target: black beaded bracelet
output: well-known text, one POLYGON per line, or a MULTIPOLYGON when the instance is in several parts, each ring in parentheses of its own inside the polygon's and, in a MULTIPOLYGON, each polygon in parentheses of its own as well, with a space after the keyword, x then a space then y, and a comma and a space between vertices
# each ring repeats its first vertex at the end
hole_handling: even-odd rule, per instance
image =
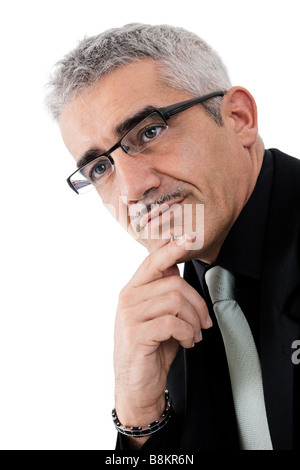
POLYGON ((122 434, 133 437, 144 437, 152 434, 160 429, 166 425, 170 419, 172 414, 172 402, 168 390, 165 390, 165 398, 166 404, 164 412, 161 417, 161 419, 154 422, 145 427, 138 426, 136 427, 127 427, 121 424, 118 419, 115 408, 112 411, 112 416, 114 424, 117 430, 122 434))

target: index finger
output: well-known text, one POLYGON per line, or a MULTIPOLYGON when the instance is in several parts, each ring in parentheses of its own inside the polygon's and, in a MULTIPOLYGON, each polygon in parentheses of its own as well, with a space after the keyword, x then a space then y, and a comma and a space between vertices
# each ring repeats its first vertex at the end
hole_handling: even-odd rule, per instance
POLYGON ((143 262, 139 267, 129 282, 132 287, 136 287, 147 284, 153 281, 164 277, 164 271, 178 263, 179 261, 184 255, 187 249, 187 244, 193 240, 188 235, 183 235, 183 236, 169 243, 147 256, 143 262))

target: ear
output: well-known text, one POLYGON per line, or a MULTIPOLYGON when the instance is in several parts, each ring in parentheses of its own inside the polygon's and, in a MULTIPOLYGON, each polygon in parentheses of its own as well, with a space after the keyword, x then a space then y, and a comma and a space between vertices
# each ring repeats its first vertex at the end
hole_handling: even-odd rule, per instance
POLYGON ((248 148, 254 144, 258 136, 257 113, 257 107, 254 99, 247 89, 240 87, 232 87, 226 94, 223 99, 223 105, 222 110, 223 118, 231 119, 236 133, 242 145, 248 148))

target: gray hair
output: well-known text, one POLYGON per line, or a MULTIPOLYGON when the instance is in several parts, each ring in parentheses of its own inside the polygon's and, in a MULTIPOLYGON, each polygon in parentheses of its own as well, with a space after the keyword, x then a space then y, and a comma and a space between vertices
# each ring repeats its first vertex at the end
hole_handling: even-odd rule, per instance
MULTIPOLYGON (((53 118, 58 120, 65 105, 69 103, 78 93, 92 87, 105 74, 130 62, 150 58, 160 63, 160 80, 167 86, 196 95, 202 95, 215 91, 226 91, 232 86, 225 66, 216 52, 204 41, 196 35, 182 28, 165 25, 156 26, 136 23, 108 30, 96 36, 85 38, 80 42, 78 46, 57 63, 48 84, 48 93, 46 97, 46 104, 53 118)), ((221 98, 217 97, 207 101, 204 105, 208 113, 218 124, 222 124, 220 113, 221 98)))

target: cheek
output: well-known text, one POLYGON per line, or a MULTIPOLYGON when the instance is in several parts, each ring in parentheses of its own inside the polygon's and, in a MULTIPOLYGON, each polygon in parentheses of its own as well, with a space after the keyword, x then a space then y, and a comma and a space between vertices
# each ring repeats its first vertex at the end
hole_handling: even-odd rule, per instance
POLYGON ((101 191, 99 189, 98 192, 102 200, 103 205, 118 223, 125 229, 130 232, 130 221, 128 211, 127 198, 119 196, 110 197, 101 195, 101 191))
POLYGON ((201 180, 205 180, 213 175, 215 162, 215 155, 220 152, 220 139, 216 132, 212 132, 210 128, 204 129, 200 126, 196 125, 198 123, 193 121, 188 125, 183 128, 175 128, 170 140, 174 143, 169 149, 166 149, 166 155, 170 156, 172 175, 178 179, 187 181, 197 187, 201 180))
POLYGON ((102 201, 103 206, 107 209, 110 214, 117 220, 118 220, 119 214, 119 207, 118 200, 116 197, 114 198, 104 193, 98 188, 96 188, 97 192, 99 195, 102 201))
POLYGON ((201 156, 200 152, 196 149, 191 140, 183 139, 178 138, 173 145, 166 145, 160 148, 160 156, 157 162, 155 162, 155 168, 158 172, 176 180, 190 183, 193 178, 193 175, 199 170, 200 166, 201 156))

